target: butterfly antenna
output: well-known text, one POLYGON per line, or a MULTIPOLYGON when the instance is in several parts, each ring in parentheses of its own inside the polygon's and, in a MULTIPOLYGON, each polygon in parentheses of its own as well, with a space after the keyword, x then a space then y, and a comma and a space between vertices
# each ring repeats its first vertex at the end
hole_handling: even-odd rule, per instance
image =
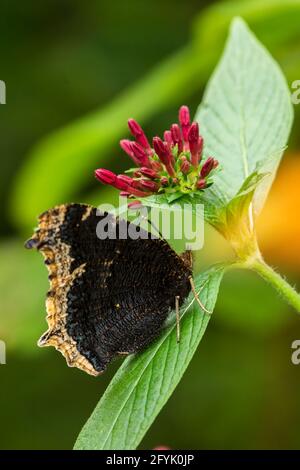
POLYGON ((175 303, 176 321, 176 325, 177 343, 181 342, 180 341, 180 321, 179 304, 179 296, 176 296, 175 299, 175 303))
MULTIPOLYGON (((210 315, 212 314, 212 311, 207 310, 200 300, 199 297, 198 293, 196 291, 194 282, 192 277, 190 277, 189 280, 191 285, 191 289, 193 293, 195 299, 198 303, 202 310, 206 313, 210 315)), ((201 291, 204 286, 203 285, 200 291, 201 291)))

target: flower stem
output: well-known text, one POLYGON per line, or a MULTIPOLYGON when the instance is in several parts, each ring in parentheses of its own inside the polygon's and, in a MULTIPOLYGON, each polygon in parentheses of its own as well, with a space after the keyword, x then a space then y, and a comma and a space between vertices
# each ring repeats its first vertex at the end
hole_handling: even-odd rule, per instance
POLYGON ((300 313, 300 294, 282 277, 270 266, 264 262, 263 258, 256 258, 251 260, 251 262, 237 262, 231 266, 236 268, 251 269, 257 273, 265 280, 276 289, 283 299, 293 307, 295 308, 298 313, 300 313))

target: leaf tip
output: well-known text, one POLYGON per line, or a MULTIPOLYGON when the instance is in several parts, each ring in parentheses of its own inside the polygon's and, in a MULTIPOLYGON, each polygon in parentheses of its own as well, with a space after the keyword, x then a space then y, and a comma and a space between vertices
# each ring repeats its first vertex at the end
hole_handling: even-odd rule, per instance
POLYGON ((231 34, 239 34, 243 32, 250 32, 250 30, 246 22, 243 18, 239 16, 235 16, 232 20, 230 26, 230 30, 231 34))

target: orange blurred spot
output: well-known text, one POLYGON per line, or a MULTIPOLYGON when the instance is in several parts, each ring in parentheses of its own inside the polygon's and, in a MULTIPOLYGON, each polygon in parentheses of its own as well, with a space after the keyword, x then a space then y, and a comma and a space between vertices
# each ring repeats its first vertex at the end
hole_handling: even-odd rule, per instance
POLYGON ((285 159, 280 168, 264 208, 258 219, 257 230, 259 244, 262 252, 265 257, 271 264, 284 265, 293 268, 300 268, 300 154, 296 155, 291 155, 285 159))

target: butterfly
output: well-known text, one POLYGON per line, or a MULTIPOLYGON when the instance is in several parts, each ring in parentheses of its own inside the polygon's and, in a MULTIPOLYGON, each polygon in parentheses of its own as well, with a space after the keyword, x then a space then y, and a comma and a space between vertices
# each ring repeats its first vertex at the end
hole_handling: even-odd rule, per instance
POLYGON ((196 293, 192 278, 192 263, 189 251, 179 256, 165 240, 141 229, 143 236, 134 239, 122 237, 123 229, 130 223, 88 205, 71 203, 57 206, 41 214, 38 219, 38 226, 33 235, 24 245, 29 249, 35 248, 42 253, 49 275, 50 287, 46 297, 46 305, 48 329, 39 339, 38 346, 53 346, 63 354, 69 366, 78 368, 94 376, 101 374, 115 357, 135 353, 144 349, 158 337, 171 310, 176 309, 177 331, 179 335, 179 308, 192 289, 201 307, 205 310, 196 293), (98 224, 107 220, 115 230, 115 237, 99 238, 97 234, 98 224))

